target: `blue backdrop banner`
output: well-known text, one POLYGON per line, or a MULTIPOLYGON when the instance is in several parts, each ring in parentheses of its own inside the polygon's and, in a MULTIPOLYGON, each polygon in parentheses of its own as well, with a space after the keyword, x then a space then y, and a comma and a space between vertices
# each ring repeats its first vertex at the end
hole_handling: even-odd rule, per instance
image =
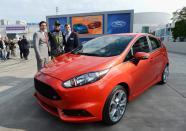
POLYGON ((129 33, 130 31, 130 25, 131 27, 130 22, 131 14, 129 13, 121 13, 119 14, 108 14, 107 29, 107 34, 111 34, 124 33, 129 33))

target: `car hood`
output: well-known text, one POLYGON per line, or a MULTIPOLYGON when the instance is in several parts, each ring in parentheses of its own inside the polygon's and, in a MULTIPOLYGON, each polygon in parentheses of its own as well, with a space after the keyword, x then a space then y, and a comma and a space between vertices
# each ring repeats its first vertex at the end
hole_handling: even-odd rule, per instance
POLYGON ((117 64, 117 58, 119 58, 115 56, 113 57, 98 57, 92 56, 78 55, 67 53, 56 58, 49 62, 41 71, 43 73, 61 80, 64 81, 72 78, 79 75, 90 72, 103 70, 106 69, 110 68, 115 65, 117 64))

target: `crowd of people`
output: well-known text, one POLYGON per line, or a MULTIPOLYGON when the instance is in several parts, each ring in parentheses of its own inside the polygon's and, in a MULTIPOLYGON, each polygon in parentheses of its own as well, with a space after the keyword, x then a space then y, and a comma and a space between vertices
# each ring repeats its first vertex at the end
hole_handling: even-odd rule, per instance
POLYGON ((10 59, 11 56, 14 57, 16 56, 16 49, 15 51, 16 47, 16 43, 12 40, 10 40, 6 37, 0 37, 0 60, 6 61, 6 60, 10 59))
POLYGON ((17 56, 17 52, 16 52, 18 45, 19 47, 20 53, 20 57, 21 59, 25 58, 23 59, 28 60, 29 48, 30 47, 29 43, 24 35, 23 38, 20 37, 18 42, 17 42, 14 40, 8 39, 8 37, 0 37, 0 60, 5 61, 11 58, 13 58, 17 56))

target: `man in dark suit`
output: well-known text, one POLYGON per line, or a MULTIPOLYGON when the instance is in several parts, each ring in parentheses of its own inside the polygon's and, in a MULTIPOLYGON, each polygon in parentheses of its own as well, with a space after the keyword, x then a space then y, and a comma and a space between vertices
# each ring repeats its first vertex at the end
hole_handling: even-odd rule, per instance
POLYGON ((69 24, 66 24, 65 27, 65 41, 64 45, 65 43, 64 49, 65 53, 70 52, 76 48, 80 46, 79 38, 77 33, 71 31, 71 28, 69 24))
POLYGON ((20 36, 18 43, 20 52, 20 57, 22 60, 23 56, 23 43, 20 41, 22 40, 20 36))
POLYGON ((23 34, 23 40, 22 38, 21 43, 23 46, 23 55, 25 60, 28 60, 29 50, 29 43, 25 36, 23 34))

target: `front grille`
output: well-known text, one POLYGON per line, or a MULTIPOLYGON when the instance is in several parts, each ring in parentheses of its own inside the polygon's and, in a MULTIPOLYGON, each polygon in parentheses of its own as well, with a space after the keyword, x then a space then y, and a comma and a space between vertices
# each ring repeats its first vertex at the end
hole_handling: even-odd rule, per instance
POLYGON ((38 93, 45 97, 49 99, 56 100, 60 100, 61 98, 60 97, 54 89, 50 86, 36 79, 34 79, 35 89, 38 91, 36 92, 40 92, 38 93))

